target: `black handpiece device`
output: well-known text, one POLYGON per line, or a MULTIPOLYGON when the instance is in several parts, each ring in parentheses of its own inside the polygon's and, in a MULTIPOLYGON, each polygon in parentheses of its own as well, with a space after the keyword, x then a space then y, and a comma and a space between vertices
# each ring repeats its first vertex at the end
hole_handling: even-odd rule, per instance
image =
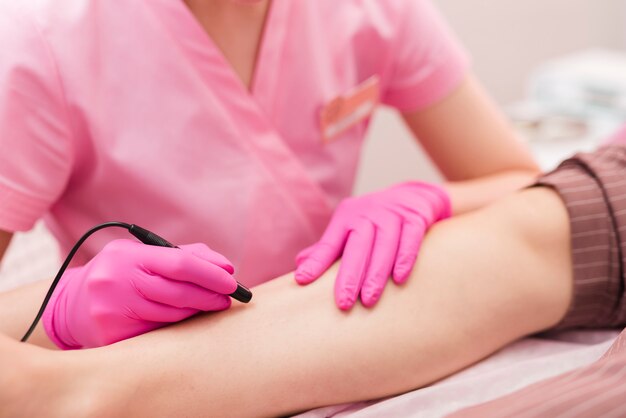
MULTIPOLYGON (((74 256, 82 244, 94 233, 102 229, 113 227, 123 228, 127 230, 144 244, 156 246, 175 248, 179 248, 166 240, 150 231, 133 224, 129 224, 122 222, 108 222, 96 226, 85 233, 77 242, 71 250, 56 275, 33 322, 21 340, 22 342, 26 342, 35 329, 41 318, 63 274, 74 256)), ((243 303, 248 303, 252 297, 252 292, 245 286, 237 282, 237 290, 229 296, 243 303)))
MULTIPOLYGON (((134 225, 130 225, 129 232, 144 244, 156 246, 175 248, 179 248, 156 234, 143 228, 133 224, 134 225)), ((235 292, 229 295, 231 297, 243 303, 247 303, 252 299, 252 294, 250 290, 239 282, 237 282, 237 288, 235 292)))

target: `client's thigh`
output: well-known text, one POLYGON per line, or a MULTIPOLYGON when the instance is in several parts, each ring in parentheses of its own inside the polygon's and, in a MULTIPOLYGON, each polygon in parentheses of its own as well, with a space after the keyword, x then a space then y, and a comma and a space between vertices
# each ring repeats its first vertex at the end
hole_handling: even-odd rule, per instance
POLYGON ((227 312, 203 317, 106 348, 67 355, 87 370, 85 378, 99 383, 84 387, 95 387, 107 394, 108 408, 120 406, 130 415, 168 416, 179 413, 203 416, 210 410, 213 415, 278 415, 323 405, 392 395, 430 383, 485 357, 516 338, 548 328, 560 321, 567 309, 571 296, 571 276, 567 214, 558 196, 547 188, 525 191, 483 210, 438 224, 427 236, 418 261, 407 284, 400 287, 390 284, 376 308, 368 309, 358 306, 348 313, 339 311, 334 305, 332 294, 336 267, 312 285, 300 288, 289 275, 256 288, 254 302, 248 306, 237 306, 227 312))

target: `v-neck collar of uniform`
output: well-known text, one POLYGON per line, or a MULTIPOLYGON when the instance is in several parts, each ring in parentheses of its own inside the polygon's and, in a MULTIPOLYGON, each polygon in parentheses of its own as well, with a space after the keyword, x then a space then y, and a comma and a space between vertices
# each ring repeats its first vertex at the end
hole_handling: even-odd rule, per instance
POLYGON ((271 0, 257 51, 250 88, 246 86, 222 52, 183 0, 152 0, 169 28, 175 35, 179 43, 197 66, 203 78, 207 77, 208 64, 217 64, 220 82, 227 83, 230 87, 255 100, 265 113, 271 114, 273 105, 273 94, 276 90, 278 81, 280 63, 289 22, 289 7, 292 0, 271 0))

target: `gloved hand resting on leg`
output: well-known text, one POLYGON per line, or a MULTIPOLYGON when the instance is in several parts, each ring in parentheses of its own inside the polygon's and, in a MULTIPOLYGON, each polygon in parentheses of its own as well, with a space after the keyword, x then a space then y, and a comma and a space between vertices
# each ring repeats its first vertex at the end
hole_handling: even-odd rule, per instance
POLYGON ((342 256, 342 260, 335 286, 335 299, 339 309, 350 309, 359 297, 365 306, 372 307, 379 299, 390 275, 395 283, 400 284, 407 280, 415 262, 423 238, 428 228, 436 222, 451 216, 451 203, 448 195, 440 186, 421 182, 406 182, 382 191, 344 200, 337 209, 320 241, 299 253, 296 259, 297 267, 295 277, 299 284, 311 283, 330 267, 332 263, 342 256))

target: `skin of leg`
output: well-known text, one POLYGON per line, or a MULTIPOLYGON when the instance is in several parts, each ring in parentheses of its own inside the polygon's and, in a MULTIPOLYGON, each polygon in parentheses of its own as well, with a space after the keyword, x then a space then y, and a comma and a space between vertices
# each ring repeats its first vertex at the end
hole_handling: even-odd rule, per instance
MULTIPOLYGON (((0 333, 19 340, 34 318, 38 308, 51 283, 51 281, 44 281, 7 292, 0 292, 0 333)), ((48 348, 53 348, 54 344, 48 339, 43 329, 40 325, 33 334, 29 342, 48 348)), ((0 230, 0 259, 1 261, 12 239, 13 234, 6 231, 0 230)))
MULTIPOLYGON (((16 340, 20 340, 34 319, 45 296, 53 280, 45 280, 16 288, 9 291, 0 293, 0 333, 16 340)), ((48 337, 40 321, 27 343, 51 349, 58 349, 55 345, 48 337)))
MULTIPOLYGON (((226 312, 203 316, 105 348, 61 353, 30 347, 29 360, 18 380, 25 381, 34 372, 43 383, 26 385, 32 397, 45 398, 47 407, 36 416, 54 416, 66 413, 89 416, 260 416, 283 415, 324 405, 382 397, 400 393, 432 383, 483 358, 520 337, 550 328, 564 317, 572 296, 572 277, 567 213, 558 195, 547 188, 526 190, 484 209, 437 224, 427 236, 409 281, 403 286, 388 285, 380 302, 372 310, 357 306, 347 314, 336 309, 332 296, 336 266, 317 282, 300 288, 289 275, 257 287, 251 305, 234 307, 226 312), (46 372, 60 377, 53 390, 44 388, 46 372)), ((26 401, 16 388, 11 397, 0 398, 15 414, 26 401)), ((20 348, 6 340, 0 340, 0 351, 20 358, 20 348)))

